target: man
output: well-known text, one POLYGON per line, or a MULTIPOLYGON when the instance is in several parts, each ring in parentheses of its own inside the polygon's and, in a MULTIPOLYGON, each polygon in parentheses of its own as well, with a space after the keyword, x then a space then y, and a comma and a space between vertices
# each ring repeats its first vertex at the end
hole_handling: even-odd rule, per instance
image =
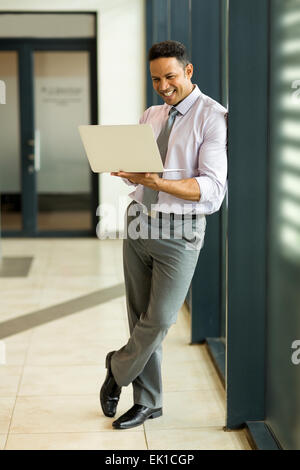
POLYGON ((147 419, 162 416, 162 392, 161 369, 162 342, 170 326, 176 322, 178 312, 186 297, 204 239, 206 220, 205 216, 219 210, 227 188, 226 125, 227 110, 218 103, 201 92, 196 84, 192 84, 193 66, 188 60, 185 47, 176 41, 166 41, 152 46, 149 52, 150 71, 154 89, 164 101, 164 105, 151 107, 145 111, 140 122, 152 125, 165 169, 174 169, 174 172, 166 172, 161 175, 154 173, 132 173, 120 172, 112 174, 135 186, 135 191, 129 195, 133 199, 126 212, 126 226, 128 233, 123 242, 123 256, 126 297, 130 336, 127 344, 119 350, 108 353, 106 358, 107 376, 99 394, 104 415, 111 417, 115 415, 122 386, 133 385, 134 406, 112 423, 115 429, 128 429, 142 424, 147 419), (140 237, 131 229, 139 213, 140 237), (168 237, 164 232, 164 225, 169 228, 168 237), (191 237, 185 236, 187 227, 191 237))

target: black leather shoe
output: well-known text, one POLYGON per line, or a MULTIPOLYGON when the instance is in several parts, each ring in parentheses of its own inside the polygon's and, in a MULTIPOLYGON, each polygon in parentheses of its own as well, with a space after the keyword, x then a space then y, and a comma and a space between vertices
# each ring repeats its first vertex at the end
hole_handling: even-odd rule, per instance
POLYGON ((150 419, 156 418, 162 416, 162 408, 157 408, 153 409, 142 405, 136 404, 135 405, 111 424, 116 429, 127 429, 135 427, 143 424, 145 420, 150 419))
POLYGON ((121 387, 119 387, 114 378, 112 373, 110 363, 111 365, 111 358, 115 351, 107 353, 105 365, 106 363, 107 373, 106 378, 101 388, 100 393, 100 401, 103 412, 105 416, 110 417, 114 417, 115 415, 121 391, 121 387))

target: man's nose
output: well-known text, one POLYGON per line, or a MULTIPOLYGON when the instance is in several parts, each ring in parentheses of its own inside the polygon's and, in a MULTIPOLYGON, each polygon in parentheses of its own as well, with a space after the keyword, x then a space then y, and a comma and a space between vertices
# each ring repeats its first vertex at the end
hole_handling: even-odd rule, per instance
POLYGON ((169 86, 169 84, 167 80, 162 79, 160 83, 160 91, 163 92, 167 90, 169 86))

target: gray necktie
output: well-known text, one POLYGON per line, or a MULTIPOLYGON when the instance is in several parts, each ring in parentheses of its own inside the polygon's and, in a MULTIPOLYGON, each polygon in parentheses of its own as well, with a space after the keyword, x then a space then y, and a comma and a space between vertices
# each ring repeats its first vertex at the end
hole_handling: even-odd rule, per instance
MULTIPOLYGON (((168 148, 168 143, 170 134, 176 117, 179 113, 176 108, 172 107, 169 112, 169 116, 167 121, 165 125, 161 131, 157 139, 157 143, 160 153, 163 165, 164 165, 168 148)), ((148 213, 150 212, 151 208, 151 204, 157 203, 158 195, 158 191, 152 189, 148 187, 144 186, 143 200, 143 204, 147 207, 148 213)), ((161 172, 158 176, 162 176, 161 172)))

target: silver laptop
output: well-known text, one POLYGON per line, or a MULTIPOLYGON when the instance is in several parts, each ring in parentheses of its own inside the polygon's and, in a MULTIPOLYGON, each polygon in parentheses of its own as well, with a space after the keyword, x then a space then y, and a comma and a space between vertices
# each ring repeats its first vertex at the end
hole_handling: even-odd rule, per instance
POLYGON ((83 125, 79 126, 79 131, 92 171, 96 173, 124 171, 129 172, 163 172, 164 170, 160 154, 153 132, 152 127, 148 124, 141 124, 137 125, 83 125))

